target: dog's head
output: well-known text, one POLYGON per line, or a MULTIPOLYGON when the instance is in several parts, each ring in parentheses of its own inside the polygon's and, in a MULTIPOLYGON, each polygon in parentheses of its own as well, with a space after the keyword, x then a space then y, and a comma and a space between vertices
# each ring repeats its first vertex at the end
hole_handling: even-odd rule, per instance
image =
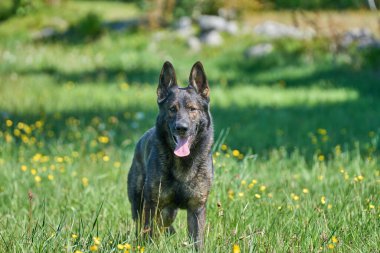
POLYGON ((211 121, 209 110, 209 95, 210 91, 206 76, 201 62, 196 62, 192 67, 189 78, 189 85, 184 88, 178 87, 174 68, 170 62, 165 62, 161 71, 157 93, 157 99, 160 110, 157 123, 157 127, 161 128, 165 133, 166 140, 173 150, 174 154, 179 157, 185 157, 190 155, 191 149, 196 143, 200 137, 200 133, 210 127, 211 121))

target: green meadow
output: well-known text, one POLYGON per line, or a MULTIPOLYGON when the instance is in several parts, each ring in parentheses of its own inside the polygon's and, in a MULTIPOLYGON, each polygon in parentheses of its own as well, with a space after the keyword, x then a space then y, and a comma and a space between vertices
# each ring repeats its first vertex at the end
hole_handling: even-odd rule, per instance
POLYGON ((273 41, 275 50, 265 57, 249 59, 243 55, 247 47, 267 40, 247 34, 237 36, 223 35, 225 43, 219 47, 204 47, 198 52, 190 52, 185 42, 169 29, 151 31, 144 29, 121 32, 108 29, 97 39, 82 39, 76 36, 45 40, 36 39, 34 34, 48 25, 62 30, 62 23, 77 24, 90 11, 98 13, 103 22, 136 17, 142 13, 135 5, 110 2, 96 2, 67 1, 59 7, 48 7, 23 17, 16 17, 0 23, 0 252, 193 252, 192 243, 187 236, 186 213, 181 211, 174 224, 177 234, 163 235, 148 242, 139 242, 135 236, 127 193, 127 177, 135 144, 141 135, 154 124, 157 113, 156 96, 157 81, 163 62, 168 59, 173 63, 180 83, 185 87, 192 63, 202 61, 209 80, 211 92, 211 107, 215 128, 214 162, 215 180, 208 200, 205 252, 376 252, 380 248, 380 167, 379 163, 380 133, 380 79, 378 67, 366 64, 366 52, 330 53, 328 39, 300 41, 285 39, 273 41))

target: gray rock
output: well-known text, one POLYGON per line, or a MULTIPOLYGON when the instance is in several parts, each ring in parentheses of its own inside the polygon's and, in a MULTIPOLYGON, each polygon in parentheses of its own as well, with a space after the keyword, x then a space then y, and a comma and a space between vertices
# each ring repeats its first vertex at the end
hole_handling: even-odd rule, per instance
POLYGON ((201 50, 201 43, 199 39, 197 37, 193 36, 188 38, 187 43, 188 47, 193 51, 197 52, 201 50))
POLYGON ((44 28, 41 30, 32 34, 33 39, 39 40, 48 39, 56 35, 57 33, 55 29, 51 27, 46 27, 48 28, 44 28))
POLYGON ((228 21, 226 25, 224 30, 228 33, 232 35, 236 35, 239 31, 239 28, 237 22, 233 21, 228 21))
POLYGON ((304 31, 293 26, 287 25, 280 23, 272 21, 266 21, 266 22, 259 24, 254 27, 254 33, 258 35, 265 36, 272 38, 276 38, 289 37, 297 39, 308 39, 313 37, 315 33, 313 30, 310 30, 304 31))
POLYGON ((184 29, 188 28, 192 26, 192 22, 191 18, 187 16, 182 16, 184 17, 179 18, 177 22, 175 24, 175 28, 178 29, 184 29))
POLYGON ((176 23, 175 26, 175 30, 178 35, 183 38, 187 38, 193 35, 194 35, 195 31, 192 26, 192 21, 190 17, 184 16, 185 17, 181 17, 176 23))
POLYGON ((251 58, 257 57, 261 57, 267 55, 272 52, 274 48, 272 44, 268 43, 260 43, 262 44, 258 44, 247 49, 245 53, 246 57, 251 58))
POLYGON ((356 44, 359 48, 365 48, 372 47, 376 46, 376 47, 380 45, 380 41, 376 39, 374 35, 369 29, 365 28, 355 28, 351 30, 344 33, 342 37, 340 42, 341 46, 345 47, 346 48, 352 45, 352 44, 356 44))
POLYGON ((219 32, 215 30, 211 30, 213 31, 203 32, 200 37, 200 41, 205 44, 212 46, 218 46, 222 44, 223 43, 223 39, 219 32))
POLYGON ((227 25, 227 21, 223 18, 218 16, 208 15, 201 15, 198 19, 198 23, 202 31, 208 31, 212 30, 223 31, 227 25))

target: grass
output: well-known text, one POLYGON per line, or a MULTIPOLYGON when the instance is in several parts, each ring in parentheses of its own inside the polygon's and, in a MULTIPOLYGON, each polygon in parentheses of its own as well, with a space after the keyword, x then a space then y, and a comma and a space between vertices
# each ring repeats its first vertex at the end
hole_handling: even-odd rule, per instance
POLYGON ((88 252, 96 242, 99 252, 124 252, 126 243, 131 245, 131 252, 143 251, 140 246, 147 252, 188 252, 193 250, 186 233, 186 214, 181 211, 175 223, 177 233, 141 245, 136 241, 126 189, 126 181, 135 143, 144 131, 154 124, 157 111, 155 92, 158 75, 163 61, 168 59, 173 62, 181 83, 185 84, 192 63, 202 59, 211 85, 212 110, 218 141, 214 148, 215 181, 208 203, 205 252, 228 252, 239 247, 241 252, 328 252, 373 252, 377 250, 380 232, 380 176, 379 157, 380 93, 378 73, 372 69, 354 65, 355 61, 346 54, 333 55, 327 51, 324 41, 275 41, 275 52, 263 59, 245 59, 243 52, 247 47, 264 40, 245 35, 236 38, 225 36, 225 45, 220 48, 205 48, 198 53, 188 51, 184 42, 169 31, 148 32, 144 31, 120 33, 108 30, 100 39, 79 43, 60 41, 34 41, 30 32, 53 24, 60 19, 73 25, 90 10, 101 12, 105 20, 116 20, 125 16, 136 17, 138 10, 132 5, 106 2, 95 5, 87 2, 68 1, 63 8, 52 7, 22 18, 10 19, 0 26, 0 151, 0 252, 88 252))

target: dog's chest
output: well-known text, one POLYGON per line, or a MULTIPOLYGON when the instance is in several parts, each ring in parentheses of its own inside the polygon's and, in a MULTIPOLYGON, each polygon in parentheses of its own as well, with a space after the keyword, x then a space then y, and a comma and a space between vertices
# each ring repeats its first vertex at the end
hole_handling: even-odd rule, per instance
POLYGON ((192 180, 187 182, 183 182, 171 179, 165 184, 163 184, 161 198, 160 196, 160 201, 164 206, 169 205, 173 205, 179 208, 185 209, 190 208, 195 208, 202 205, 206 202, 210 186, 210 185, 204 178, 200 180, 192 180))

